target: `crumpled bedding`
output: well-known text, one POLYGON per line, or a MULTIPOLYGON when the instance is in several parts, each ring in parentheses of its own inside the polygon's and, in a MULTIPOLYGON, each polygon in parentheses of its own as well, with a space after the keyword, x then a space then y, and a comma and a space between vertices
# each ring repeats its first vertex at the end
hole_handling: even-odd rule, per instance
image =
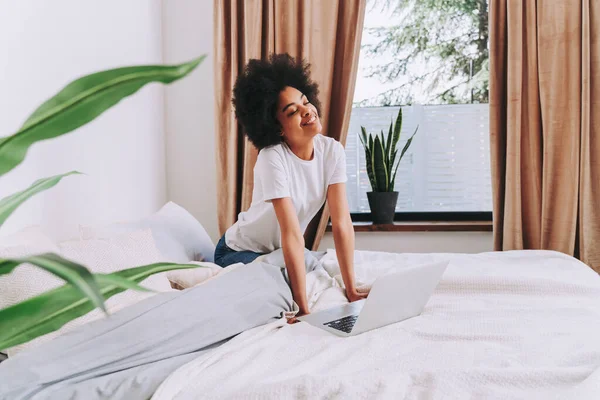
MULTIPOLYGON (((213 350, 240 333, 279 319, 285 320, 284 316, 295 308, 283 266, 282 251, 269 254, 270 265, 264 262, 233 266, 218 277, 199 286, 178 292, 160 293, 122 310, 107 318, 95 321, 30 350, 24 351, 0 364, 0 400, 37 399, 112 399, 148 399, 167 376, 185 363, 213 350)), ((317 267, 319 254, 306 251, 307 268, 317 267)))

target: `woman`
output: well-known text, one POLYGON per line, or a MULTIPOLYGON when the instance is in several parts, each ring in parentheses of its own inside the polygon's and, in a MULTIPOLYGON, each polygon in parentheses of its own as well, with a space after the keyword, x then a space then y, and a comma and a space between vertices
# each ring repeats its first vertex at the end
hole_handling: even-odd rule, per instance
POLYGON ((348 299, 354 301, 368 297, 366 293, 357 291, 353 269, 354 233, 346 197, 346 168, 344 148, 332 138, 321 135, 322 127, 319 116, 318 86, 310 79, 309 65, 303 61, 293 59, 287 54, 273 54, 268 61, 251 60, 237 80, 233 90, 235 114, 250 140, 259 150, 254 172, 254 186, 251 205, 248 210, 239 214, 238 221, 226 231, 215 249, 215 262, 223 267, 237 262, 250 263, 261 255, 282 248, 294 300, 299 307, 298 316, 308 314, 304 252, 305 244, 303 234, 308 224, 328 199, 337 255, 348 299))

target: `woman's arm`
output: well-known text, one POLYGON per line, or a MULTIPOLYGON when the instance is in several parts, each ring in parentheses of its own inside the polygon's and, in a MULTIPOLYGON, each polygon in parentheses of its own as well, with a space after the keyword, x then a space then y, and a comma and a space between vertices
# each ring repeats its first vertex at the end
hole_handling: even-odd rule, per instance
POLYGON ((342 276, 346 289, 346 295, 351 302, 362 299, 367 297, 368 293, 358 292, 356 288, 354 269, 354 254, 355 240, 354 231, 349 211, 346 194, 346 187, 344 183, 338 183, 329 186, 327 196, 331 219, 336 252, 342 276))
POLYGON ((289 276, 293 298, 299 308, 299 316, 309 313, 308 303, 306 295, 306 273, 304 255, 305 242, 291 198, 287 197, 285 198, 273 199, 272 201, 281 231, 282 248, 286 267, 289 276))

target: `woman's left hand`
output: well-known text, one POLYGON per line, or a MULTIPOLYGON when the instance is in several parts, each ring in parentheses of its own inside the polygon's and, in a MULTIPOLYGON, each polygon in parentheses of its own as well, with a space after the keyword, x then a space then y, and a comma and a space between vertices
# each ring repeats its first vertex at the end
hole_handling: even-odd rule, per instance
POLYGON ((358 291, 355 287, 354 289, 346 290, 346 295, 349 301, 352 302, 364 299, 368 297, 369 291, 358 291))

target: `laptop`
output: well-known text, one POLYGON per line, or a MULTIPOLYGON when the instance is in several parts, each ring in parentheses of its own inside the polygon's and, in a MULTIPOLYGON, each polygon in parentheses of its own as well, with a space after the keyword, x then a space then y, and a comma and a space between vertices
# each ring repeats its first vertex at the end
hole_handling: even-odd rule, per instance
POLYGON ((434 263, 409 267, 377 278, 373 284, 368 298, 347 304, 309 314, 298 318, 299 321, 303 321, 336 335, 346 337, 355 335, 420 315, 439 282, 447 267, 448 261, 434 263))

